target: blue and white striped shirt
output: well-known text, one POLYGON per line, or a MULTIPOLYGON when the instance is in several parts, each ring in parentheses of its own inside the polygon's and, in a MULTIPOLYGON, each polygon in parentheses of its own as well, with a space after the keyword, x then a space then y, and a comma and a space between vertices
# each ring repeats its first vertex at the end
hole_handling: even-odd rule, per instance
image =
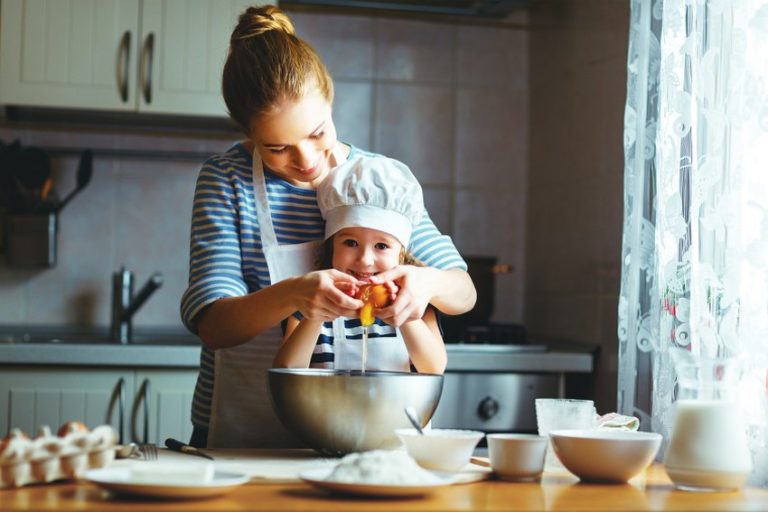
MULTIPOLYGON (((262 249, 253 193, 252 156, 239 142, 224 153, 208 158, 199 172, 194 199, 191 228, 189 285, 181 300, 181 318, 191 332, 196 333, 196 317, 203 309, 220 298, 242 296, 270 285, 269 274, 262 249)), ((274 226, 279 244, 293 244, 322 239, 324 235, 324 223, 317 204, 316 191, 296 187, 265 169, 267 195, 274 226)), ((441 235, 425 211, 423 218, 413 231, 409 252, 426 265, 442 269, 467 268, 449 236, 441 235)), ((200 369, 192 407, 192 422, 196 427, 208 428, 214 383, 214 352, 206 347, 201 350, 200 369)), ((372 154, 353 147, 349 157, 359 154, 372 154)))
MULTIPOLYGON (((334 335, 333 322, 324 322, 312 355, 310 362, 310 368, 319 368, 334 369, 334 335)), ((390 325, 385 323, 379 318, 375 318, 374 324, 370 325, 368 331, 368 339, 387 338, 393 338, 397 335, 396 328, 390 325)), ((355 318, 345 318, 344 322, 345 336, 347 340, 362 340, 363 334, 363 328, 359 319, 355 318)), ((301 316, 297 313, 297 317, 301 316)))

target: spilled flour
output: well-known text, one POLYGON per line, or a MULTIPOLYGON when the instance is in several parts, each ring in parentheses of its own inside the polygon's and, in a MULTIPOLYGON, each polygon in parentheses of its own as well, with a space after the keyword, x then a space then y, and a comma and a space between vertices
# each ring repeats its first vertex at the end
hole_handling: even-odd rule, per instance
POLYGON ((366 452, 349 454, 343 457, 327 478, 328 481, 351 483, 388 485, 427 485, 438 484, 442 482, 440 478, 419 466, 405 451, 374 450, 366 452))

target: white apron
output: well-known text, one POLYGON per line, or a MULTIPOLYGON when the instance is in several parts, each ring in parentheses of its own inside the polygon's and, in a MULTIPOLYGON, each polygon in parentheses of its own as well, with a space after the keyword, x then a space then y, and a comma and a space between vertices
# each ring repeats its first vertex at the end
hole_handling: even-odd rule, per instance
MULTIPOLYGON (((400 329, 396 329, 396 337, 375 338, 367 340, 366 370, 391 371, 397 371, 410 372, 410 360, 405 343, 401 334, 400 329)), ((335 319, 333 323, 334 345, 334 369, 353 370, 360 370, 362 366, 362 340, 348 340, 345 333, 343 317, 335 319)))
MULTIPOLYGON (((276 326, 244 344, 234 347, 215 351, 214 374, 214 386, 207 446, 211 448, 282 448, 304 446, 301 442, 284 428, 273 410, 267 387, 267 372, 280 345, 283 337, 280 326, 276 326)), ((267 198, 266 184, 262 163, 258 153, 254 150, 252 167, 254 195, 262 245, 272 284, 294 276, 305 274, 315 269, 315 258, 322 240, 296 244, 278 245, 267 198)), ((336 166, 346 160, 341 147, 338 143, 333 153, 336 166)))

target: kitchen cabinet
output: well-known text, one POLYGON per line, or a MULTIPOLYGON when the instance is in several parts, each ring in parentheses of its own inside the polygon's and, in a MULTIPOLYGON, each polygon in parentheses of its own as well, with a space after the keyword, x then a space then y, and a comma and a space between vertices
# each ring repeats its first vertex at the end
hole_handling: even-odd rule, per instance
POLYGON ((191 416, 191 405, 198 374, 196 369, 155 369, 136 371, 135 376, 136 389, 129 417, 129 428, 130 438, 137 442, 150 442, 162 445, 167 437, 171 437, 181 440, 189 440, 192 433, 191 416))
POLYGON ((229 39, 239 13, 252 2, 248 0, 3 0, 0 7, 0 104, 212 116, 226 117, 226 110, 220 91, 221 71, 225 60, 229 39))
POLYGON ((134 370, 84 367, 41 366, 25 367, 0 367, 0 431, 6 432, 13 428, 19 428, 28 433, 35 434, 41 425, 47 425, 56 430, 63 422, 74 420, 82 421, 91 428, 107 423, 124 432, 124 441, 162 443, 167 436, 187 440, 191 434, 190 411, 192 396, 197 376, 197 369, 138 369, 134 370))

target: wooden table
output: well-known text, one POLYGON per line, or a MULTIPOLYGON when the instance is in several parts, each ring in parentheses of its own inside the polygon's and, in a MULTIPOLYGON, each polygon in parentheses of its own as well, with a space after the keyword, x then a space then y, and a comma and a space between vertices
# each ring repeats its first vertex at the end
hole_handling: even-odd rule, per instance
POLYGON ((696 493, 674 490, 662 467, 655 465, 625 485, 602 485, 581 483, 567 472, 545 473, 540 483, 518 483, 490 480, 441 488, 429 496, 409 499, 372 499, 334 495, 300 482, 246 484, 221 497, 194 501, 165 501, 118 497, 87 482, 69 482, 29 486, 17 489, 0 489, 0 510, 83 510, 87 511, 202 510, 289 510, 334 511, 355 510, 378 511, 449 511, 542 510, 626 511, 645 510, 725 511, 768 510, 768 489, 746 488, 739 492, 717 493, 696 493))

